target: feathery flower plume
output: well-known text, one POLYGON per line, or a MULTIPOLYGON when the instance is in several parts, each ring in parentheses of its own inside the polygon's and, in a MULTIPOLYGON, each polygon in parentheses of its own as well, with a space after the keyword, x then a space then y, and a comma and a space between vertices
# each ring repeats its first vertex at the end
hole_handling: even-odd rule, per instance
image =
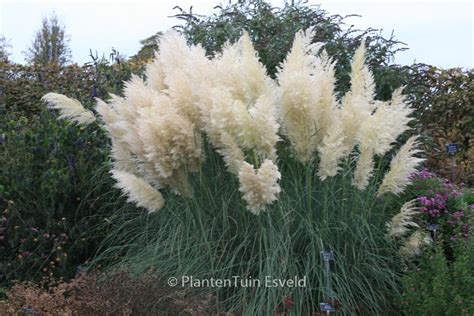
POLYGON ((316 77, 316 85, 319 91, 319 97, 316 103, 316 107, 319 113, 316 118, 318 127, 318 143, 320 143, 325 135, 331 130, 333 124, 337 120, 340 113, 335 92, 335 85, 336 81, 335 72, 335 63, 328 55, 324 48, 319 55, 320 66, 318 67, 320 75, 316 77))
POLYGON ((345 136, 341 126, 340 120, 335 120, 331 128, 323 139, 322 145, 318 147, 320 161, 318 169, 317 174, 321 180, 325 180, 326 178, 335 176, 342 168, 339 165, 342 158, 347 154, 348 150, 344 143, 345 136))
POLYGON ((152 76, 146 80, 153 86, 158 86, 158 89, 169 96, 175 108, 179 109, 180 114, 185 116, 197 127, 201 127, 201 119, 200 109, 197 104, 201 94, 197 90, 214 75, 212 69, 211 62, 206 56, 205 50, 200 46, 188 46, 184 37, 175 31, 170 31, 161 37, 159 43, 160 51, 157 55, 153 66, 150 66, 147 73, 152 76), (158 80, 161 78, 162 82, 158 80))
POLYGON ((257 54, 253 46, 248 33, 244 32, 243 36, 234 44, 226 44, 221 54, 213 60, 215 78, 211 80, 212 84, 198 86, 197 90, 205 89, 206 93, 198 92, 200 99, 198 103, 200 109, 203 128, 213 145, 224 158, 229 171, 237 175, 244 157, 244 151, 254 151, 260 159, 275 159, 276 153, 275 147, 279 138, 278 133, 279 125, 276 118, 275 111, 274 82, 267 76, 265 68, 259 61, 257 54))
POLYGON ((412 120, 409 116, 413 111, 406 103, 404 98, 401 93, 402 89, 401 87, 393 92, 392 100, 389 102, 378 102, 379 105, 374 113, 362 122, 357 138, 358 143, 361 150, 370 150, 374 151, 374 154, 381 156, 390 150, 393 144, 399 136, 409 128, 408 123, 412 120))
POLYGON ((164 79, 165 74, 164 73, 160 55, 155 51, 155 57, 153 61, 147 65, 145 71, 145 75, 147 79, 146 85, 154 90, 158 91, 162 91, 166 88, 165 84, 164 79))
MULTIPOLYGON (((139 139, 143 142, 144 156, 147 161, 153 164, 155 170, 162 180, 164 184, 176 179, 176 175, 179 170, 196 171, 201 163, 202 154, 200 134, 196 132, 193 124, 187 119, 179 114, 170 104, 162 103, 162 104, 141 110, 137 125, 141 127, 138 131, 139 139)), ((180 187, 188 187, 184 182, 180 187)), ((180 179, 184 180, 186 178, 181 175, 180 179)))
POLYGON ((65 119, 70 120, 80 125, 87 125, 92 123, 96 119, 94 115, 91 111, 85 109, 81 103, 78 100, 66 97, 66 96, 56 93, 48 93, 42 97, 42 100, 47 103, 49 108, 59 110, 60 114, 59 119, 65 119))
POLYGON ((364 189, 367 185, 373 171, 373 158, 375 155, 382 156, 391 149, 393 144, 399 136, 408 129, 408 124, 411 119, 409 116, 412 111, 405 102, 404 98, 401 94, 402 88, 394 91, 391 102, 386 102, 374 101, 379 105, 374 113, 365 119, 362 123, 358 132, 356 139, 361 153, 358 160, 353 181, 354 185, 360 189, 364 189))
POLYGON ((359 156, 356 167, 354 171, 354 177, 352 180, 352 184, 358 188, 358 189, 362 190, 366 188, 369 182, 370 177, 372 176, 374 164, 373 157, 373 151, 369 150, 362 150, 359 156))
POLYGON ((346 93, 342 99, 342 112, 341 114, 343 130, 346 137, 344 143, 350 152, 356 144, 357 136, 361 125, 364 120, 371 115, 376 107, 376 103, 373 99, 375 86, 371 73, 368 67, 365 63, 365 41, 363 41, 355 53, 351 65, 351 89, 346 93))
POLYGON ((420 230, 418 230, 411 235, 405 242, 399 251, 401 256, 408 258, 420 255, 422 250, 424 246, 430 245, 432 241, 428 234, 420 230))
POLYGON ((271 203, 277 199, 277 195, 281 190, 278 181, 281 177, 281 175, 276 165, 272 161, 267 159, 262 164, 258 170, 255 170, 253 166, 244 161, 242 164, 239 173, 239 177, 240 187, 239 191, 243 193, 243 198, 247 203, 247 208, 254 214, 258 215, 266 205, 271 203))
POLYGON ((219 136, 219 144, 217 147, 217 152, 222 155, 224 161, 229 172, 233 173, 233 174, 238 176, 241 165, 245 158, 242 150, 235 141, 233 137, 231 137, 227 132, 222 132, 219 136))
POLYGON ((128 148, 126 144, 118 140, 112 139, 111 156, 113 160, 113 165, 114 169, 131 173, 135 174, 138 172, 135 160, 128 148))
POLYGON ((295 156, 299 161, 305 164, 311 160, 326 131, 322 129, 319 118, 324 117, 324 124, 326 129, 331 113, 324 113, 331 108, 333 100, 330 91, 332 79, 328 78, 319 79, 320 76, 331 76, 331 69, 329 65, 326 72, 321 58, 315 56, 321 47, 321 43, 311 43, 314 36, 314 30, 309 30, 305 32, 301 31, 297 32, 291 49, 281 67, 277 76, 280 96, 279 107, 279 114, 282 125, 282 131, 286 136, 294 150, 295 156), (320 94, 319 83, 326 88, 322 97, 320 94))
POLYGON ((389 192, 396 194, 401 193, 408 184, 411 183, 410 175, 416 171, 416 167, 425 159, 415 157, 414 155, 422 151, 417 148, 419 144, 416 136, 412 136, 407 141, 400 149, 396 156, 392 159, 389 172, 386 173, 377 193, 379 195, 389 192))
POLYGON ((351 90, 354 96, 357 96, 370 103, 373 99, 375 89, 375 85, 372 74, 369 68, 365 63, 366 57, 366 51, 365 47, 367 42, 364 39, 356 50, 353 57, 351 65, 351 90))
POLYGON ((187 179, 187 174, 197 170, 202 160, 200 125, 201 117, 197 104, 198 94, 195 90, 198 86, 197 73, 206 74, 206 67, 210 61, 206 58, 204 50, 197 46, 188 46, 185 39, 176 32, 171 31, 161 36, 159 45, 160 49, 154 61, 146 69, 147 81, 135 76, 125 83, 124 97, 113 96, 108 103, 98 100, 97 109, 112 140, 112 153, 115 168, 135 174, 157 187, 170 187, 177 193, 186 194, 191 191, 187 179))
POLYGON ((394 216, 391 221, 386 224, 387 228, 387 236, 391 238, 400 238, 404 236, 411 228, 419 228, 419 225, 413 221, 413 217, 419 214, 419 208, 415 207, 416 199, 414 199, 405 203, 401 208, 399 213, 394 216))
POLYGON ((125 192, 128 197, 128 201, 136 204, 137 206, 146 208, 150 213, 155 212, 161 209, 164 205, 164 201, 163 197, 159 191, 154 188, 149 184, 140 178, 132 174, 123 171, 115 170, 111 170, 112 176, 117 182, 116 186, 124 192, 125 192))

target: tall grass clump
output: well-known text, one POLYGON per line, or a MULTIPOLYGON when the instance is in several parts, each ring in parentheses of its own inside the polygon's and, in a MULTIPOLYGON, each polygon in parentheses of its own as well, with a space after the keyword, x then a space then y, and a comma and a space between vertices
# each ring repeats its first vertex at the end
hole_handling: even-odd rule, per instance
MULTIPOLYGON (((142 272, 153 266, 162 277, 191 276, 195 279, 240 279, 238 286, 203 288, 216 294, 226 310, 237 310, 249 315, 262 315, 288 309, 297 316, 317 311, 320 302, 330 302, 337 305, 341 314, 385 314, 396 310, 401 262, 397 246, 408 247, 423 233, 410 224, 411 204, 405 204, 398 216, 392 199, 410 183, 410 175, 422 159, 415 157, 419 153, 416 137, 411 138, 395 153, 398 137, 407 130, 411 112, 399 88, 387 102, 374 100, 374 83, 370 70, 365 64, 365 47, 363 42, 353 56, 350 91, 341 97, 335 94, 334 61, 329 58, 321 44, 312 42, 313 31, 297 32, 292 47, 274 80, 269 77, 246 33, 235 43, 226 45, 221 53, 210 60, 201 46, 189 46, 178 33, 170 32, 161 37, 155 60, 146 69, 146 80, 134 76, 125 86, 124 97, 112 96, 108 103, 98 99, 97 110, 111 139, 113 166, 112 176, 129 200, 146 209, 148 214, 137 210, 116 214, 107 220, 115 226, 102 246, 98 260, 111 264, 123 264, 142 272), (334 251, 330 288, 326 286, 324 270, 320 255, 323 250, 334 251), (285 280, 296 277, 307 281, 304 287, 265 286, 266 278, 285 280), (387 233, 387 224, 390 231, 404 231, 395 237, 387 233), (262 280, 261 286, 252 286, 251 280, 262 280)), ((46 95, 45 99, 61 110, 67 105, 54 105, 59 98, 46 95)), ((76 110, 73 119, 80 121, 76 110)))

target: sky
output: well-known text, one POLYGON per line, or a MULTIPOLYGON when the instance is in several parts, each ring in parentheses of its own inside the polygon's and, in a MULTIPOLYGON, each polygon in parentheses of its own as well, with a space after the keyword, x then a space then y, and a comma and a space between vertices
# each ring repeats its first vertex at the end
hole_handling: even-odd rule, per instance
MULTIPOLYGON (((0 0, 0 34, 6 37, 12 47, 10 59, 20 63, 24 62, 24 52, 30 46, 36 31, 40 28, 42 18, 55 11, 70 38, 73 61, 80 64, 90 61, 89 53, 90 49, 99 54, 109 55, 113 46, 121 55, 132 56, 141 48, 139 40, 149 37, 158 31, 165 31, 181 21, 169 17, 179 12, 172 7, 179 5, 187 10, 192 4, 194 13, 211 14, 214 7, 222 2, 221 0, 186 0, 182 1, 160 0, 39 0, 0 0)), ((351 17, 345 21, 360 29, 371 27, 381 29, 385 37, 389 37, 392 31, 397 39, 407 44, 409 50, 396 55, 395 62, 401 64, 410 64, 416 61, 446 68, 457 67, 474 68, 474 8, 471 0, 316 0, 309 0, 308 4, 318 4, 330 14, 348 15, 357 14, 362 17, 351 17)), ((284 0, 271 0, 272 5, 279 6, 284 0)))

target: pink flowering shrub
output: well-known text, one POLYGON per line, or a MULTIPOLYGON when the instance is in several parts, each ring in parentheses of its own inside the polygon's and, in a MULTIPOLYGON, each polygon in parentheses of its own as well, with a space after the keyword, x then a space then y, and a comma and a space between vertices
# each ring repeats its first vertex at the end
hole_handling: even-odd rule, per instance
POLYGON ((413 182, 408 192, 416 197, 417 202, 420 209, 420 220, 427 228, 432 231, 436 228, 437 238, 445 244, 455 240, 468 240, 469 236, 473 234, 474 206, 474 193, 469 189, 462 186, 456 186, 446 179, 440 178, 427 170, 423 170, 412 175, 413 182))

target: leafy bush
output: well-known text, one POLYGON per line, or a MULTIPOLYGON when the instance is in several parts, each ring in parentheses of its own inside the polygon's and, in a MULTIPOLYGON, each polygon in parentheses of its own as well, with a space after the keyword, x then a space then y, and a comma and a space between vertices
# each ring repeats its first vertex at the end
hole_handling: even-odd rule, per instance
POLYGON ((456 249, 454 259, 448 260, 445 256, 442 247, 438 246, 434 252, 431 250, 427 251, 421 259, 417 262, 410 264, 402 280, 404 289, 402 305, 403 312, 407 315, 472 315, 474 312, 474 267, 472 263, 474 260, 474 243, 471 236, 470 242, 456 242, 456 249))
POLYGON ((109 59, 91 55, 92 61, 82 67, 75 65, 60 67, 56 64, 28 66, 6 63, 0 64, 0 166, 0 206, 3 212, 0 227, 0 249, 2 256, 0 267, 2 284, 9 285, 12 279, 27 280, 37 280, 46 275, 67 278, 74 276, 76 269, 93 255, 97 242, 106 233, 102 231, 89 235, 88 230, 112 211, 124 207, 118 191, 112 188, 112 182, 108 176, 108 142, 102 130, 94 126, 83 129, 55 119, 40 100, 46 92, 51 91, 67 94, 91 106, 94 97, 105 97, 110 93, 121 94, 124 80, 129 79, 132 72, 143 72, 143 63, 139 61, 127 62, 119 58, 118 52, 113 51, 109 59))
POLYGON ((114 51, 110 55, 110 60, 96 56, 91 54, 92 61, 81 67, 75 64, 65 67, 61 67, 54 63, 45 65, 24 66, 19 64, 1 63, 0 72, 0 111, 11 113, 16 113, 20 116, 30 117, 39 114, 44 107, 39 101, 45 93, 52 91, 68 95, 79 100, 90 100, 94 97, 107 97, 109 93, 120 94, 122 90, 124 80, 128 80, 132 73, 139 73, 143 71, 143 62, 139 61, 127 62, 119 58, 118 52, 114 51))
POLYGON ((70 277, 74 275, 76 266, 89 258, 100 235, 89 236, 86 231, 91 224, 103 219, 99 215, 113 210, 114 200, 119 198, 120 194, 111 190, 112 184, 108 176, 106 139, 102 131, 92 126, 82 130, 68 123, 57 122, 47 110, 38 115, 28 118, 22 117, 18 120, 14 120, 15 115, 3 117, 4 131, 0 154, 0 163, 2 167, 0 174, 0 184, 3 189, 0 196, 3 205, 2 260, 1 264, 2 282, 18 279, 34 280, 51 273, 55 276, 70 277), (9 122, 7 117, 14 117, 9 122))
POLYGON ((407 91, 412 105, 416 109, 415 114, 420 124, 420 130, 425 136, 426 151, 428 157, 427 166, 446 178, 451 178, 451 163, 452 157, 446 153, 445 145, 451 143, 457 143, 461 152, 455 155, 456 167, 456 182, 463 182, 470 185, 474 183, 474 171, 473 167, 474 155, 474 141, 473 137, 474 129, 474 70, 456 68, 450 69, 443 69, 423 64, 417 64, 407 68, 407 91))
POLYGON ((474 202, 472 198, 473 194, 472 189, 466 188, 460 188, 453 184, 448 180, 441 178, 426 170, 424 170, 412 175, 413 179, 413 183, 408 187, 402 198, 407 200, 416 199, 420 214, 416 217, 421 226, 428 230, 436 228, 436 241, 441 245, 448 260, 452 259, 454 250, 452 245, 455 240, 467 240, 473 233, 474 209, 474 202))
MULTIPOLYGON (((188 276, 225 279, 234 276, 263 280, 266 276, 287 279, 298 276, 307 278, 310 288, 235 288, 213 289, 230 309, 259 314, 275 310, 286 299, 294 300, 294 314, 313 313, 322 300, 338 301, 341 313, 395 311, 393 303, 397 295, 400 260, 394 243, 385 237, 385 224, 394 209, 387 209, 387 195, 400 193, 410 181, 409 176, 419 162, 416 137, 409 138, 391 162, 386 157, 401 134, 408 129, 410 111, 399 90, 394 92, 390 101, 385 102, 373 100, 374 82, 365 61, 364 44, 358 48, 353 58, 351 89, 338 101, 334 94, 334 65, 312 40, 313 32, 297 33, 292 49, 277 75, 278 83, 267 77, 247 34, 234 44, 227 46, 219 57, 209 60, 200 47, 187 46, 183 38, 170 32, 161 38, 159 57, 146 68, 147 82, 135 76, 125 85, 124 98, 114 97, 108 103, 98 100, 97 109, 112 140, 113 176, 131 201, 157 215, 140 215, 133 211, 114 218, 110 239, 105 240, 99 260, 108 263, 123 263, 142 271, 154 266, 165 276, 188 276), (323 288, 323 268, 318 254, 326 248, 335 252, 337 273, 332 277, 334 290, 323 288)), ((70 100, 49 93, 45 99, 64 116, 70 116, 70 100)), ((74 104, 74 121, 82 114, 74 104)))
POLYGON ((94 82, 94 74, 87 68, 82 68, 76 65, 61 67, 56 64, 31 66, 27 66, 16 64, 3 64, 0 68, 0 86, 2 86, 2 92, 0 95, 0 107, 4 111, 12 114, 17 112, 18 116, 30 117, 39 114, 42 109, 42 105, 39 101, 42 96, 48 91, 56 91, 60 93, 66 93, 72 97, 82 100, 90 99, 93 90, 94 82))
MULTIPOLYGON (((83 129, 64 122, 58 122, 39 99, 49 90, 66 93, 89 104, 95 96, 105 96, 109 93, 121 93, 123 81, 130 77, 132 71, 140 71, 140 63, 130 64, 116 59, 112 64, 104 58, 95 57, 92 63, 83 67, 75 65, 60 67, 54 64, 41 66, 26 66, 2 63, 0 81, 3 88, 0 98, 3 112, 0 121, 0 166, 0 202, 3 212, 0 235, 2 258, 0 265, 2 283, 9 284, 12 279, 37 280, 45 275, 68 278, 74 276, 76 268, 92 256, 97 242, 105 232, 100 232, 91 236, 86 231, 94 224, 102 220, 106 214, 123 205, 119 192, 112 188, 112 183, 108 176, 108 142, 102 130, 93 126, 83 129)), ((115 58, 116 52, 110 57, 115 58)))

